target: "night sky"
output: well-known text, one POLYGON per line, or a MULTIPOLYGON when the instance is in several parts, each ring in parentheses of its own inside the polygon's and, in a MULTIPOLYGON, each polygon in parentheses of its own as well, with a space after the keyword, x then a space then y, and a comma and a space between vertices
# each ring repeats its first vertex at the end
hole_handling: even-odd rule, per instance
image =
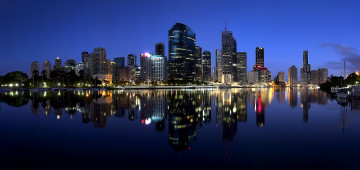
POLYGON ((237 50, 248 52, 248 71, 250 71, 255 62, 255 47, 260 46, 265 48, 265 65, 272 73, 273 79, 279 71, 285 71, 287 76, 287 70, 293 65, 300 69, 302 62, 302 50, 309 50, 309 61, 312 69, 324 67, 329 68, 329 74, 340 75, 344 59, 347 63, 347 73, 360 69, 360 32, 360 1, 301 0, 297 1, 293 0, 284 1, 254 0, 229 1, 223 0, 214 1, 180 0, 176 1, 164 0, 149 0, 139 1, 135 0, 107 1, 43 0, 0 0, 0 7, 1 35, 0 47, 1 53, 0 74, 3 75, 10 71, 18 70, 29 73, 31 61, 38 60, 41 66, 44 60, 50 60, 53 66, 56 57, 60 57, 64 62, 71 57, 80 62, 82 51, 92 52, 95 47, 104 47, 107 52, 107 58, 111 60, 115 57, 126 57, 129 53, 139 54, 145 52, 155 52, 155 43, 164 41, 167 55, 168 48, 168 31, 177 22, 189 25, 196 34, 196 44, 204 50, 209 50, 212 54, 212 67, 215 63, 215 48, 221 49, 221 33, 225 28, 225 19, 228 30, 232 31, 237 43, 237 50))

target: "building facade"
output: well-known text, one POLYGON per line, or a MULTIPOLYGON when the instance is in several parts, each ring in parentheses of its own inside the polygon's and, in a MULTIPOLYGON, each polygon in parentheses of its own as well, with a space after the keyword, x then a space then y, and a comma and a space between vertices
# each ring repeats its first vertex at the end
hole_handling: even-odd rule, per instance
POLYGON ((53 70, 61 69, 62 67, 62 61, 58 56, 55 60, 55 63, 53 67, 53 70))
POLYGON ((297 75, 298 69, 297 71, 296 65, 295 67, 294 65, 290 67, 288 71, 288 77, 289 85, 292 86, 296 86, 298 82, 297 81, 297 75))
POLYGON ((203 77, 202 62, 202 48, 199 46, 195 46, 195 73, 196 71, 195 76, 195 81, 203 81, 203 77))
POLYGON ((152 55, 148 53, 146 53, 140 55, 140 62, 141 68, 140 75, 140 79, 149 83, 150 82, 165 82, 166 80, 166 69, 165 60, 163 56, 161 55, 152 55))
POLYGON ((308 52, 309 51, 305 50, 303 52, 303 66, 301 67, 300 76, 301 84, 304 85, 308 85, 310 82, 310 74, 311 68, 309 63, 308 62, 308 52))
POLYGON ((202 81, 209 82, 211 81, 211 55, 210 51, 204 51, 202 55, 202 68, 203 72, 202 81))
POLYGON ((137 56, 134 54, 129 54, 127 57, 127 65, 130 66, 136 67, 137 65, 137 56))
POLYGON ((225 84, 230 84, 233 82, 237 81, 236 78, 236 63, 237 53, 236 55, 237 50, 237 46, 236 41, 233 36, 231 31, 227 31, 227 29, 225 26, 225 31, 222 32, 222 78, 221 82, 225 84))
POLYGON ((259 66, 264 67, 264 48, 260 47, 256 47, 256 65, 261 65, 259 66))
POLYGON ((125 57, 116 57, 118 58, 114 58, 115 65, 119 67, 125 67, 125 57))
POLYGON ((318 68, 319 74, 319 80, 320 84, 325 83, 328 79, 328 69, 326 68, 320 68, 319 70, 318 68))
POLYGON ((285 82, 285 72, 278 72, 278 73, 277 77, 279 82, 281 83, 285 82))
POLYGON ((213 81, 217 82, 221 82, 222 78, 221 79, 222 73, 222 54, 221 50, 217 49, 216 48, 215 55, 216 60, 215 63, 215 72, 214 76, 215 80, 213 81))
POLYGON ((76 67, 76 61, 70 58, 70 59, 65 62, 65 68, 64 69, 66 73, 67 71, 67 73, 71 71, 75 71, 76 67))
POLYGON ((31 76, 29 77, 34 78, 34 76, 39 76, 40 73, 39 70, 40 72, 39 67, 39 62, 37 61, 33 61, 31 64, 30 70, 30 74, 31 76))
POLYGON ((51 63, 47 60, 46 59, 43 63, 43 71, 45 74, 47 79, 48 78, 49 79, 50 78, 51 68, 51 63))
POLYGON ((237 55, 237 79, 240 84, 246 84, 247 82, 247 53, 245 52, 238 52, 237 55))
POLYGON ((195 50, 196 36, 194 32, 192 31, 190 27, 180 23, 176 23, 169 31, 168 44, 169 42, 169 52, 168 50, 169 56, 169 78, 173 80, 177 80, 194 81, 195 75, 195 50))

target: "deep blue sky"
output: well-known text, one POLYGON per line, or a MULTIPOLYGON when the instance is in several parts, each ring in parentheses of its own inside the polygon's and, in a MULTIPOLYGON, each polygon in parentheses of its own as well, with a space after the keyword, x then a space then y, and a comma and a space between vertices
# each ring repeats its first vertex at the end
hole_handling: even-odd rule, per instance
POLYGON ((302 50, 309 50, 309 61, 313 69, 324 67, 329 67, 329 74, 340 75, 342 66, 341 61, 347 59, 348 71, 360 70, 360 57, 358 49, 360 42, 360 22, 359 1, 301 0, 297 1, 293 0, 284 1, 254 0, 231 1, 227 0, 210 1, 188 0, 149 0, 139 1, 135 0, 111 1, 88 1, 46 0, 42 1, 34 0, 0 0, 1 39, 0 43, 1 57, 0 69, 2 75, 9 71, 18 70, 29 72, 31 62, 37 60, 41 63, 47 59, 53 64, 56 57, 60 57, 64 61, 72 57, 78 61, 81 61, 81 51, 91 51, 96 47, 104 47, 107 52, 107 58, 109 59, 134 53, 138 55, 143 52, 154 52, 155 42, 164 42, 166 47, 166 55, 168 46, 167 38, 169 29, 177 22, 189 25, 196 34, 196 43, 204 49, 212 52, 212 66, 215 62, 214 54, 216 48, 221 48, 221 33, 224 29, 224 22, 227 21, 228 30, 233 31, 234 36, 237 41, 238 51, 246 51, 248 55, 248 72, 255 63, 255 47, 260 46, 265 48, 265 64, 272 73, 272 78, 280 71, 287 71, 290 66, 295 65, 299 70, 302 64, 302 50))

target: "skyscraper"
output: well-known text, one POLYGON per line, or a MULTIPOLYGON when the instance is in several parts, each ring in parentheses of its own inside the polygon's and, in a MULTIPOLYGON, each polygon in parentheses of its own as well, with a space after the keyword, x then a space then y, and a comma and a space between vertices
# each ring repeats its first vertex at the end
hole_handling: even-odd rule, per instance
POLYGON ((237 78, 238 82, 242 84, 246 84, 247 82, 247 53, 245 52, 238 52, 237 55, 237 78))
POLYGON ((55 65, 54 63, 53 70, 55 70, 60 69, 62 66, 62 62, 60 58, 58 56, 55 60, 55 65))
POLYGON ((301 75, 300 73, 301 83, 303 85, 308 85, 310 82, 310 74, 311 68, 309 63, 308 65, 308 52, 309 51, 305 50, 303 52, 303 67, 301 67, 301 75))
POLYGON ((261 65, 259 66, 264 67, 264 48, 260 47, 256 47, 256 65, 261 65))
POLYGON ((47 60, 46 59, 43 63, 43 72, 45 73, 46 77, 46 78, 50 78, 51 68, 51 63, 47 60))
MULTIPOLYGON (((266 66, 265 68, 264 65, 264 48, 260 47, 256 47, 255 57, 256 59, 256 65, 253 66, 253 71, 256 72, 258 77, 253 77, 255 78, 254 82, 252 79, 251 82, 253 82, 263 84, 265 84, 271 82, 271 73, 266 66)), ((248 81, 250 82, 249 79, 248 81)), ((255 73, 254 75, 256 75, 255 73)))
POLYGON ((137 59, 137 56, 134 54, 129 54, 127 57, 127 65, 130 66, 136 67, 137 65, 137 61, 136 63, 137 59))
POLYGON ((40 73, 38 72, 40 71, 39 68, 39 62, 37 61, 33 61, 31 64, 30 73, 32 79, 34 76, 39 76, 40 73))
POLYGON ((297 84, 297 70, 296 65, 295 67, 294 65, 290 67, 288 71, 288 77, 289 85, 292 86, 296 86, 297 84))
POLYGON ((225 27, 225 31, 222 32, 222 81, 220 82, 227 84, 229 84, 235 81, 236 81, 236 63, 237 53, 236 55, 237 50, 237 46, 236 41, 233 36, 231 31, 227 31, 226 25, 225 27))
POLYGON ((125 67, 125 57, 116 57, 118 58, 114 58, 115 65, 118 67, 125 67))
POLYGON ((216 48, 215 55, 216 59, 215 66, 215 75, 214 75, 216 83, 217 82, 221 82, 222 78, 221 79, 222 73, 222 54, 221 50, 217 49, 216 48))
POLYGON ((170 73, 169 78, 175 80, 180 80, 193 81, 195 76, 195 45, 196 39, 195 41, 196 36, 194 32, 192 31, 190 27, 180 23, 176 23, 169 31, 169 39, 168 37, 169 43, 169 69, 170 73))
POLYGON ((195 80, 198 81, 203 81, 203 77, 202 62, 202 48, 199 46, 195 46, 195 72, 196 72, 195 76, 195 80))
MULTIPOLYGON (((89 75, 100 80, 105 80, 111 82, 112 82, 112 72, 113 72, 111 64, 111 60, 106 59, 106 53, 105 48, 99 47, 95 48, 94 47, 93 53, 88 54, 84 56, 84 71, 85 75, 89 75)), ((85 54, 87 53, 83 53, 81 54, 85 54)))
POLYGON ((319 74, 319 78, 320 80, 319 79, 320 84, 325 83, 328 79, 328 69, 326 68, 320 68, 319 70, 318 68, 319 74))
POLYGON ((65 66, 65 72, 75 71, 76 67, 76 61, 71 58, 70 59, 66 61, 65 66))
POLYGON ((207 82, 211 81, 211 55, 210 51, 204 51, 202 57, 202 64, 203 76, 202 80, 207 82))
POLYGON ((277 77, 279 82, 281 83, 285 82, 285 72, 281 71, 280 73, 279 71, 277 77))
POLYGON ((155 55, 163 55, 161 56, 165 57, 165 47, 164 43, 156 43, 155 48, 155 55))

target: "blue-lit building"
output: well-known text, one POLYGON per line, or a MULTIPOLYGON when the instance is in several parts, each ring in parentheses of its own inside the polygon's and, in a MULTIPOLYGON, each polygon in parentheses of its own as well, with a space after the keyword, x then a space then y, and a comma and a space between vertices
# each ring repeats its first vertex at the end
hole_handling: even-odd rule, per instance
POLYGON ((195 73, 195 48, 196 38, 195 34, 190 27, 180 23, 176 23, 169 31, 169 35, 168 39, 169 43, 169 80, 177 80, 194 81, 195 73))

